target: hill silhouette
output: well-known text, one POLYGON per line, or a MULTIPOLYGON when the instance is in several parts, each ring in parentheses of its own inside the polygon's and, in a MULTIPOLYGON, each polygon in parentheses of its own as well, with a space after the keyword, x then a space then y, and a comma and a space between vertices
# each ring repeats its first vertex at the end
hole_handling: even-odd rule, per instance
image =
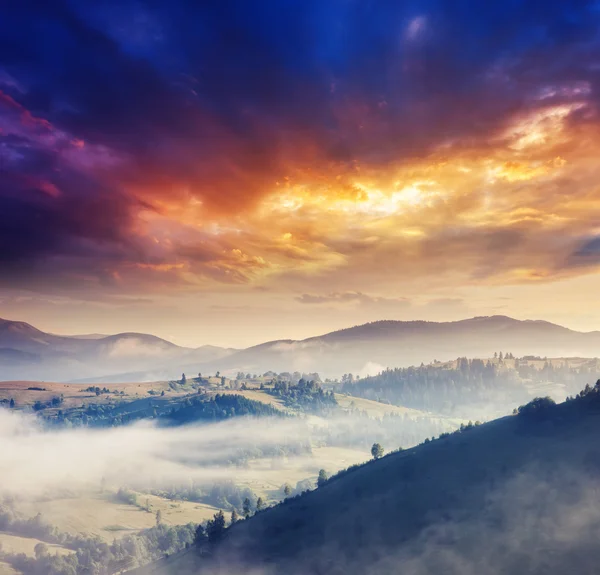
POLYGON ((402 321, 379 321, 349 328, 302 340, 279 340, 265 343, 239 351, 218 362, 219 369, 240 369, 253 372, 294 370, 308 372, 317 371, 323 376, 338 376, 348 372, 373 375, 387 367, 402 367, 431 362, 436 359, 444 361, 461 356, 490 358, 494 352, 504 350, 518 355, 565 356, 597 357, 600 353, 600 332, 577 332, 549 322, 533 320, 518 320, 504 316, 488 316, 450 322, 402 321))
POLYGON ((0 356, 1 378, 37 379, 65 381, 89 377, 93 378, 137 370, 143 370, 142 375, 172 364, 174 377, 180 365, 194 361, 198 364, 226 355, 232 351, 212 346, 206 346, 196 349, 181 347, 153 335, 138 333, 123 333, 106 336, 61 336, 44 332, 25 322, 0 319, 0 356))

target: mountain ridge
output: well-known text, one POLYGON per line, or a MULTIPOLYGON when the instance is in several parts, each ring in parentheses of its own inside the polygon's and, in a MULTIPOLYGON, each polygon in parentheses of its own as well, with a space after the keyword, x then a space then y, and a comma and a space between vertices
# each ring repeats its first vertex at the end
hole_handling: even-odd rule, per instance
MULTIPOLYGON (((449 322, 382 320, 354 326, 303 339, 281 339, 268 341, 242 349, 237 349, 206 345, 195 348, 183 347, 154 335, 134 332, 126 332, 99 338, 80 338, 48 334, 25 322, 0 319, 0 348, 14 351, 10 366, 0 365, 10 372, 2 377, 39 379, 46 362, 63 365, 49 365, 50 373, 45 376, 65 381, 98 378, 108 382, 114 374, 142 377, 144 372, 166 379, 178 377, 182 371, 211 373, 285 371, 318 372, 326 376, 338 377, 345 372, 371 376, 387 367, 405 367, 438 360, 446 361, 460 356, 489 357, 495 352, 502 351, 520 355, 597 357, 600 353, 600 331, 580 332, 543 320, 520 320, 501 315, 475 317, 449 322), (21 367, 26 373, 16 373, 19 362, 18 351, 38 356, 34 371, 29 374, 30 362, 22 355, 21 367)), ((3 355, 7 358, 11 352, 5 351, 3 355)))
POLYGON ((349 372, 375 375, 372 370, 429 363, 436 359, 446 361, 460 356, 489 357, 502 350, 522 355, 597 357, 600 353, 600 331, 580 332, 542 320, 521 320, 499 315, 470 318, 451 322, 409 321, 384 320, 355 326, 300 340, 286 339, 268 341, 230 355, 221 369, 243 368, 251 371, 264 369, 310 371, 339 374, 349 372))
MULTIPOLYGON (((230 354, 230 350, 213 346, 202 346, 198 348, 186 348, 154 335, 135 332, 126 332, 99 337, 88 337, 64 336, 44 332, 28 323, 0 318, 0 347, 3 351, 0 355, 0 377, 6 380, 15 379, 55 379, 61 381, 90 378, 110 378, 111 374, 132 372, 151 373, 168 365, 177 366, 195 361, 199 364, 230 354)), ((175 376, 177 369, 173 369, 171 377, 175 376)))

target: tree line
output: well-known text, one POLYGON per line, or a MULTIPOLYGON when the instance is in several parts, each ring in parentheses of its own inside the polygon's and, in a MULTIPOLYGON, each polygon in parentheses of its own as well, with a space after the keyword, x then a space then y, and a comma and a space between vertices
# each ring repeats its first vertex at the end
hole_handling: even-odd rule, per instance
POLYGON ((271 395, 281 398, 286 406, 302 412, 325 415, 338 407, 338 404, 333 392, 327 392, 314 380, 310 380, 300 379, 296 385, 285 380, 276 380, 272 389, 267 389, 271 395))

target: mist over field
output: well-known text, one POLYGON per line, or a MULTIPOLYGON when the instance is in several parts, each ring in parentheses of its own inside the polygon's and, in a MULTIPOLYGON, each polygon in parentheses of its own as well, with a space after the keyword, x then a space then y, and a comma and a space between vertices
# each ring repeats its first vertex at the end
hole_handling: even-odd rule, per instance
MULTIPOLYGON (((282 478, 280 484, 284 483, 286 477, 304 473, 316 477, 319 466, 325 466, 330 474, 337 471, 336 447, 323 448, 327 445, 340 446, 341 457, 350 453, 352 457, 344 466, 370 458, 368 429, 381 434, 377 418, 370 420, 346 412, 325 418, 317 416, 293 417, 239 417, 215 423, 192 424, 174 427, 160 426, 160 420, 143 420, 129 425, 114 427, 57 429, 46 425, 32 414, 0 409, 0 440, 4 448, 0 464, 0 496, 17 496, 21 498, 47 497, 98 488, 102 482, 114 488, 123 486, 143 490, 188 485, 192 482, 207 485, 228 481, 244 484, 272 475, 282 478), (328 463, 327 454, 331 451, 335 456, 328 463), (290 446, 294 452, 285 452, 290 446)), ((398 444, 386 444, 390 450, 400 446, 404 431, 413 427, 412 420, 408 419, 391 426, 389 442, 398 437, 398 444)), ((403 447, 413 445, 405 441, 403 447)))
MULTIPOLYGON (((266 448, 291 443, 310 443, 312 428, 321 426, 336 427, 336 421, 263 418, 259 419, 243 418, 212 424, 176 427, 158 427, 147 421, 116 428, 47 430, 32 416, 0 410, 0 441, 3 446, 0 462, 0 495, 37 496, 99 486, 102 479, 113 486, 164 486, 193 481, 209 483, 225 480, 244 481, 260 475, 261 471, 237 466, 231 460, 243 450, 266 448)), ((289 466, 302 466, 307 463, 302 456, 289 459, 289 466)))

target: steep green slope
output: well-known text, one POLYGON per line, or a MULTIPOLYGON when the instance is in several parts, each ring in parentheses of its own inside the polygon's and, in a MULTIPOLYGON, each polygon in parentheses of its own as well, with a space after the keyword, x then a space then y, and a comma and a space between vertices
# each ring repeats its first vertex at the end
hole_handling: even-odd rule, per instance
POLYGON ((375 461, 332 480, 316 491, 259 514, 229 529, 225 539, 214 551, 209 561, 192 551, 156 565, 143 573, 249 572, 255 567, 269 573, 500 573, 593 573, 600 558, 600 500, 595 491, 600 468, 600 446, 596 440, 600 431, 600 411, 597 403, 577 400, 554 407, 549 413, 511 416, 375 461))

